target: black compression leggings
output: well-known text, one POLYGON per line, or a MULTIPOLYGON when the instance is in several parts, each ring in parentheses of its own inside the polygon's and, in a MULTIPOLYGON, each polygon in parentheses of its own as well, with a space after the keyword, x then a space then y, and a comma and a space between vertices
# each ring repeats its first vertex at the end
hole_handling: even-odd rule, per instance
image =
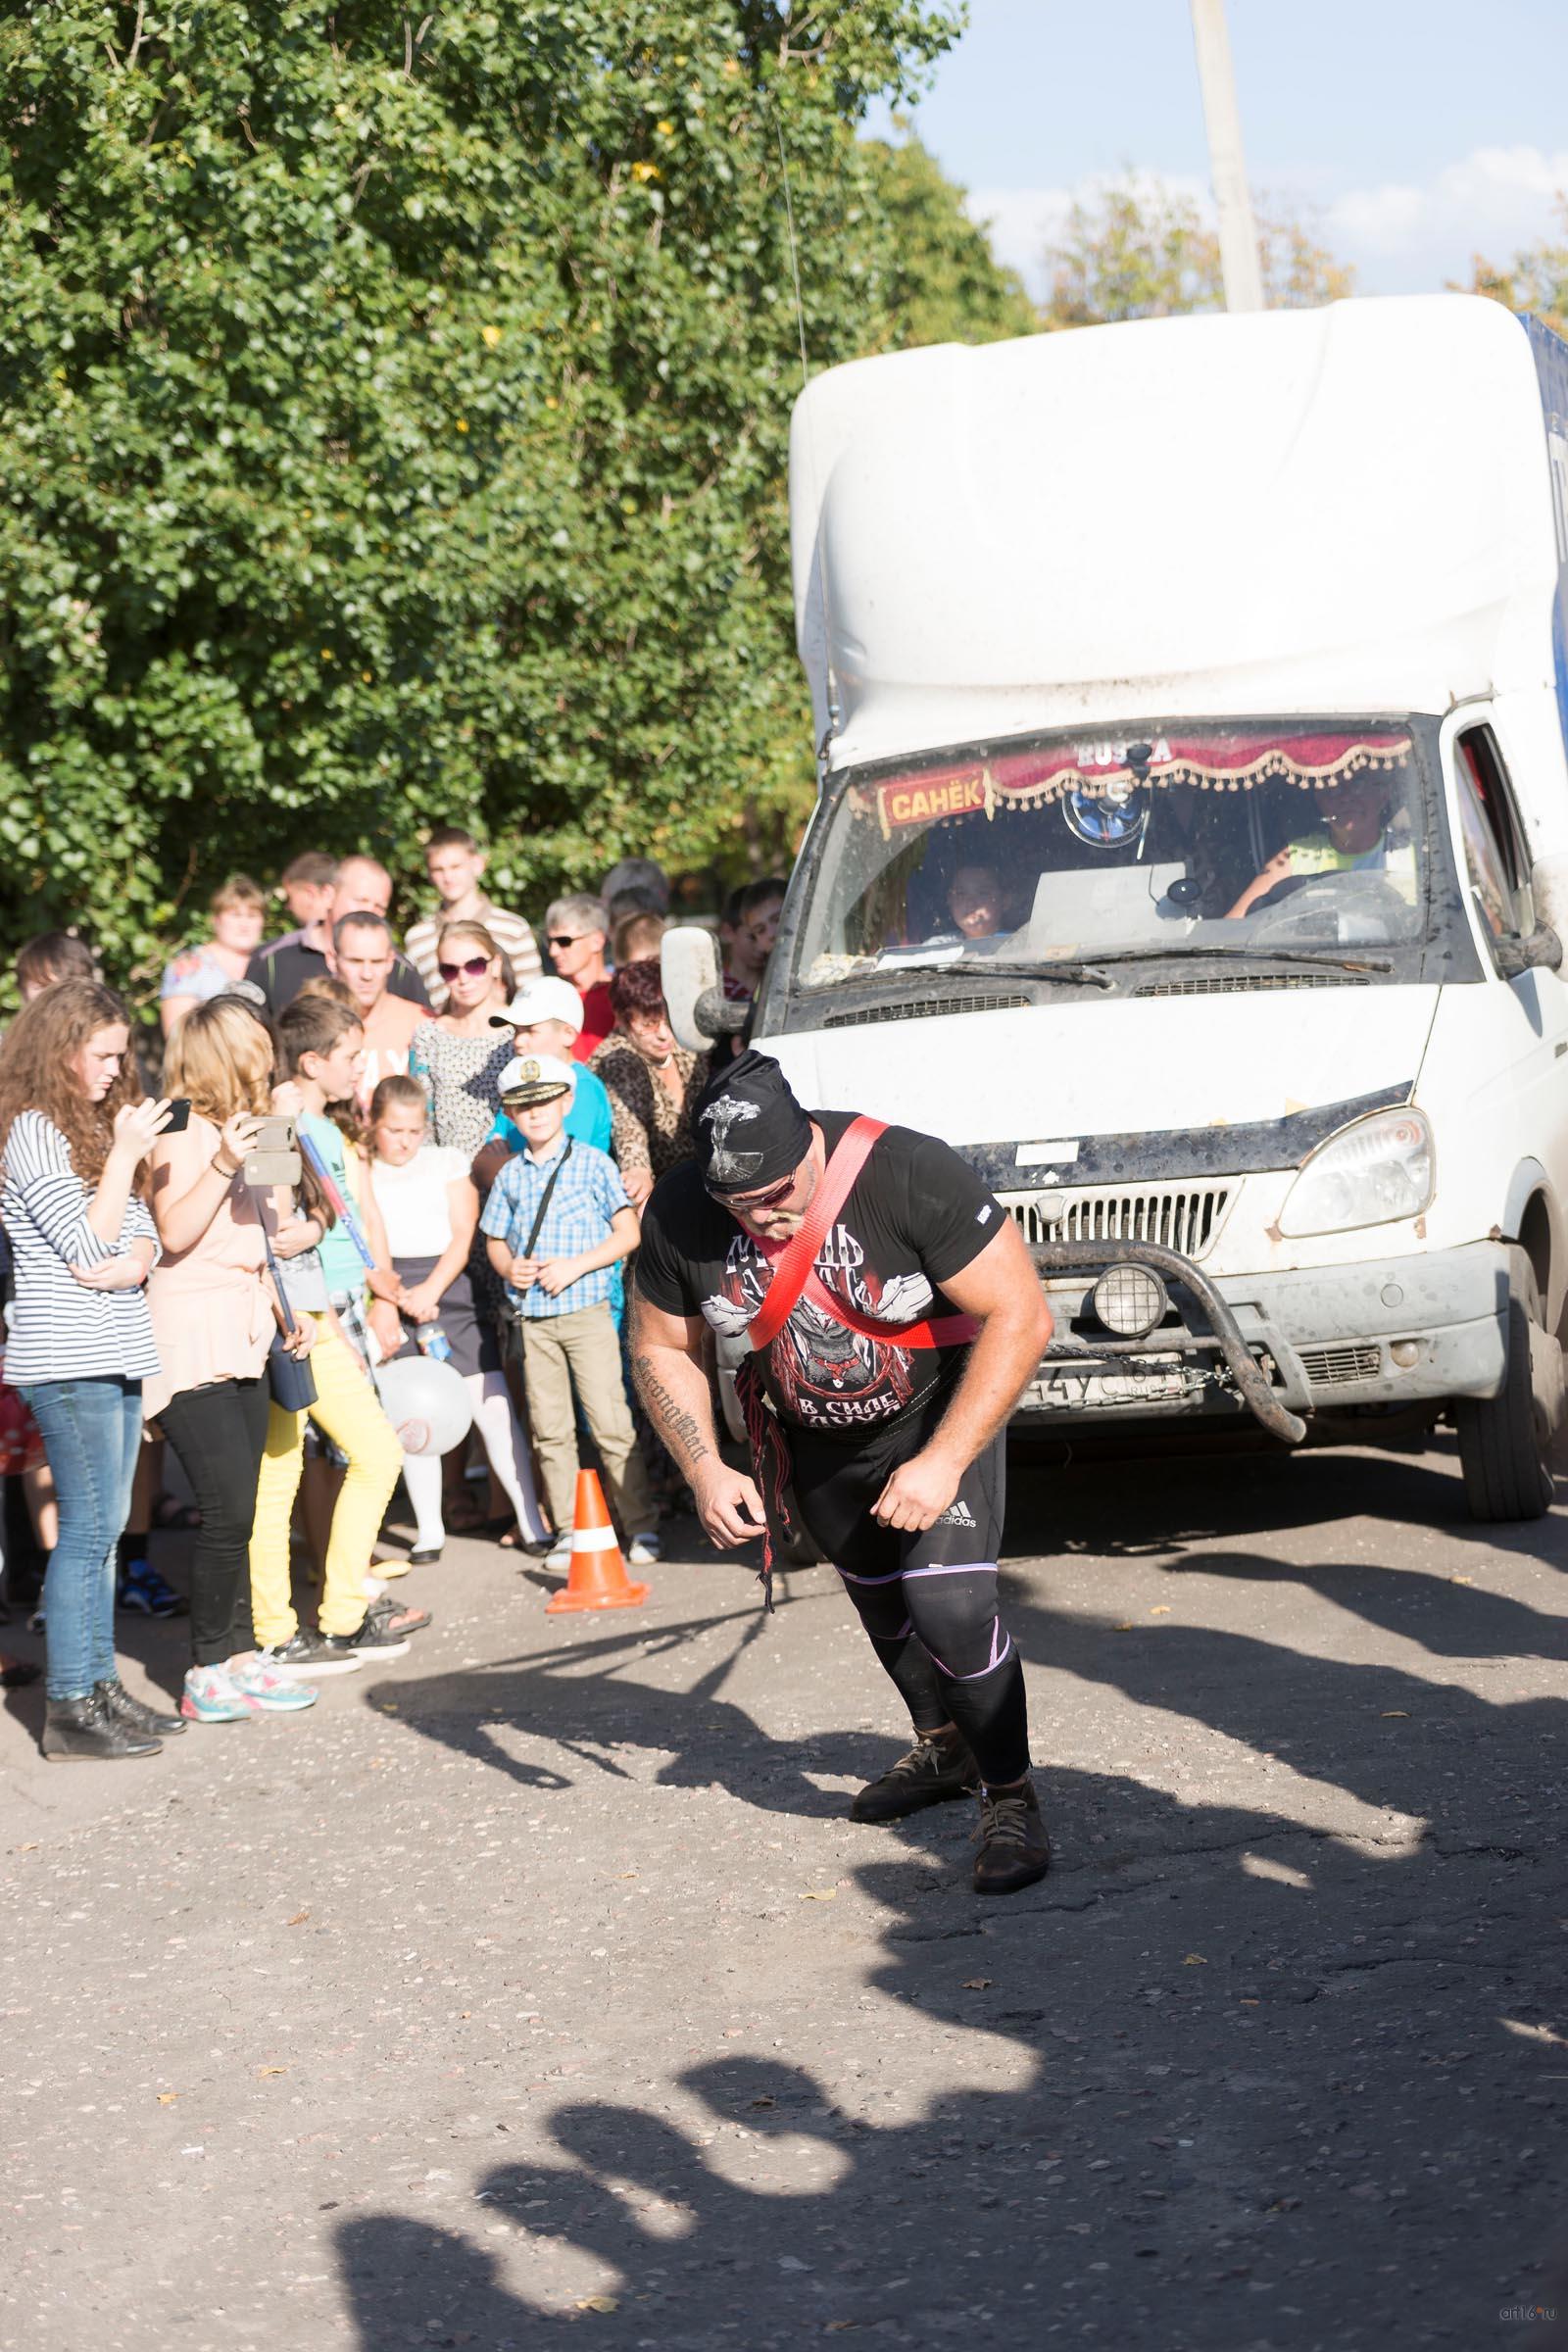
POLYGON ((962 1733, 988 1785, 1003 1786, 1021 1780, 1030 1769, 1025 1692, 1019 1656, 998 1614, 997 1571, 993 1565, 917 1568, 873 1581, 840 1571, 877 1655, 907 1705, 916 1731, 931 1732, 951 1721, 962 1733))
POLYGON ((906 1703, 917 1732, 931 1732, 950 1720, 961 1731, 988 1785, 1007 1786, 1029 1771, 1026 1701, 1021 1666, 1015 1647, 999 1620, 997 1568, 1004 1503, 1004 1443, 999 1438, 968 1467, 953 1503, 934 1527, 917 1535, 887 1530, 869 1515, 892 1468, 917 1450, 939 1419, 947 1399, 936 1396, 912 1425, 902 1426, 879 1444, 873 1437, 857 1446, 793 1433, 795 1494, 802 1517, 820 1550, 837 1565, 877 1655, 906 1703))

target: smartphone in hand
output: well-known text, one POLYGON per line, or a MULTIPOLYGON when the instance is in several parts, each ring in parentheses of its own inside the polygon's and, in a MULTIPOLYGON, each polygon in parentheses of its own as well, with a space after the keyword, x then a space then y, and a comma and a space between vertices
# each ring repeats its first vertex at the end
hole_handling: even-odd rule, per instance
POLYGON ((256 1132, 243 1165, 244 1182, 248 1186, 262 1188, 299 1184, 302 1174, 302 1163, 298 1148, 296 1119, 288 1116, 265 1115, 258 1120, 256 1132))

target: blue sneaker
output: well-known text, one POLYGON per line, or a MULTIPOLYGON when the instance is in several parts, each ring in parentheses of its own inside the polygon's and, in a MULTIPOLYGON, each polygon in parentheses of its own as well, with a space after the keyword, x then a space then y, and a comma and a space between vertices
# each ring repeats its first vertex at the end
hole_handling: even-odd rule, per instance
POLYGON ((145 1558, 128 1560, 117 1581, 116 1604, 119 1608, 156 1618, 165 1619, 188 1613, 189 1601, 168 1584, 158 1571, 145 1558))
POLYGON ((280 1671, 274 1659, 265 1651, 230 1661, 227 1672, 235 1689, 255 1706, 264 1711, 299 1711, 315 1704, 319 1696, 317 1688, 299 1681, 280 1671))

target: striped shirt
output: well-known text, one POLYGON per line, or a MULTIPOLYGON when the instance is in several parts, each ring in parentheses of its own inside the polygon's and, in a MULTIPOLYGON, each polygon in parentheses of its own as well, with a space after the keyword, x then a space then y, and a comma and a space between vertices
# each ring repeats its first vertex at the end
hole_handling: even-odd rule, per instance
MULTIPOLYGON (((511 963, 517 987, 541 975, 542 965, 538 947, 530 925, 521 917, 503 910, 481 896, 473 919, 484 927, 511 963)), ((422 980, 432 1007, 438 1012, 445 1007, 448 993, 438 974, 437 941, 451 918, 440 914, 417 921, 408 932, 405 943, 407 954, 422 980)))
POLYGON ((15 1387, 36 1382, 117 1376, 137 1380, 157 1374, 159 1362, 143 1288, 102 1293, 84 1287, 72 1273, 73 1262, 88 1268, 126 1254, 131 1240, 158 1240, 151 1213, 140 1198, 130 1198, 117 1244, 104 1243, 86 1221, 93 1194, 73 1168, 67 1137, 43 1113, 26 1109, 16 1118, 6 1139, 0 1207, 15 1264, 15 1297, 9 1311, 5 1359, 7 1384, 15 1387))
MULTIPOLYGON (((553 1190, 533 1254, 538 1260, 572 1256, 601 1245, 609 1238, 614 1213, 630 1204, 616 1168, 607 1154, 585 1144, 572 1142, 569 1155, 553 1190)), ((494 1181, 479 1221, 484 1235, 503 1240, 514 1257, 523 1254, 547 1184, 566 1150, 568 1140, 563 1133, 541 1165, 527 1149, 509 1159, 494 1181)), ((508 1286, 508 1299, 514 1311, 530 1321, 575 1312, 610 1300, 613 1269, 608 1266, 589 1271, 553 1298, 537 1284, 524 1293, 508 1286)))

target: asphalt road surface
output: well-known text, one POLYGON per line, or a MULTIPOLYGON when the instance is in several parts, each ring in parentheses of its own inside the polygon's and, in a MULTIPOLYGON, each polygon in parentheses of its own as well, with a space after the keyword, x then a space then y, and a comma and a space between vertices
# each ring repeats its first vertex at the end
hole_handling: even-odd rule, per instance
MULTIPOLYGON (((981 1902, 968 1889, 970 1809, 953 1805, 889 1830, 848 1824, 847 1795, 903 1746, 894 1700, 826 1568, 791 1573, 767 1621, 749 1574, 686 1535, 641 1611, 550 1619, 540 1582, 494 1548, 462 1542, 398 1589, 439 1612, 405 1659, 329 1685, 311 1715, 191 1731, 149 1764, 63 1769, 36 1758, 37 1692, 11 1693, 0 1727, 7 1876, 0 2343, 10 2352, 538 2346, 755 2352, 839 2336, 891 2347, 1115 2346, 1118 2352, 1324 2352, 1568 2342, 1562 2120, 1568 2083, 1563 1784, 1568 1739, 1568 1525, 1483 1532, 1466 1521, 1451 1451, 1136 1463, 1014 1479, 1006 1612, 1027 1662, 1040 1784, 1057 1842, 1052 1877, 1018 1897, 981 1902)), ((126 1627, 133 1688, 174 1688, 183 1629, 126 1627)))

